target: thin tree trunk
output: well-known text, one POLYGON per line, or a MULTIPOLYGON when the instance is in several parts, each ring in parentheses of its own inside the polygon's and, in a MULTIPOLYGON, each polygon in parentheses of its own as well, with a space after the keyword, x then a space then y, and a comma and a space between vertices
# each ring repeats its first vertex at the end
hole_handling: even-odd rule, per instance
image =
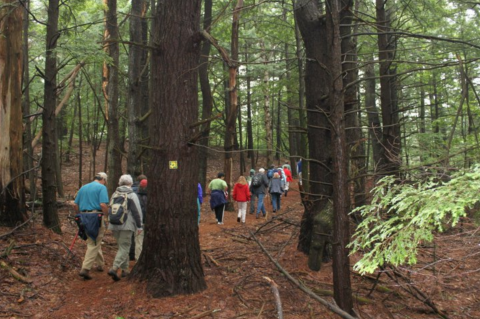
MULTIPOLYGON (((202 119, 209 119, 212 115, 213 99, 208 76, 209 62, 209 56, 211 48, 211 44, 210 41, 203 41, 199 63, 199 79, 202 95, 202 119)), ((209 121, 201 126, 201 137, 199 141, 200 146, 199 151, 199 181, 203 189, 206 189, 207 185, 207 164, 211 122, 209 121)), ((212 0, 204 0, 204 9, 203 30, 209 30, 210 28, 212 17, 212 0)))
POLYGON ((140 145, 142 132, 139 120, 142 114, 142 107, 144 100, 142 89, 142 71, 145 69, 144 50, 139 44, 143 42, 143 23, 145 11, 145 0, 132 0, 129 31, 130 33, 129 56, 128 75, 128 95, 127 99, 128 125, 128 133, 129 139, 127 161, 127 171, 137 177, 141 172, 141 165, 140 156, 142 151, 140 145))
MULTIPOLYGON (((265 68, 263 78, 263 97, 264 119, 264 123, 266 138, 266 142, 267 150, 266 154, 267 166, 273 165, 273 140, 272 123, 272 119, 270 111, 270 99, 271 99, 269 87, 269 82, 270 78, 269 73, 265 68)), ((263 55, 263 61, 266 65, 269 60, 267 52, 265 50, 265 44, 261 41, 260 45, 263 52, 262 57, 263 55)))
POLYGON ((103 85, 104 90, 106 114, 108 114, 107 122, 108 124, 108 139, 109 141, 107 150, 108 156, 107 168, 108 174, 108 190, 109 194, 113 193, 117 186, 119 178, 122 174, 121 163, 122 159, 121 152, 119 124, 119 94, 118 87, 119 47, 118 43, 119 37, 119 33, 117 21, 117 0, 103 0, 105 7, 105 34, 104 38, 106 51, 111 60, 109 63, 104 62, 104 74, 103 78, 106 82, 103 85))
MULTIPOLYGON (((229 100, 229 110, 226 117, 225 142, 224 141, 225 157, 224 162, 225 180, 228 186, 233 187, 232 167, 233 169, 233 155, 235 136, 235 132, 238 103, 237 78, 238 62, 238 44, 239 22, 240 13, 243 6, 243 0, 238 0, 233 15, 232 24, 231 47, 230 60, 228 64, 229 70, 229 80, 228 84, 229 100)), ((233 201, 231 196, 229 196, 226 210, 233 211, 233 201)))
POLYGON ((373 170, 376 171, 382 160, 382 155, 383 149, 381 144, 382 140, 382 131, 379 113, 376 104, 376 88, 374 67, 374 63, 370 63, 365 66, 365 106, 367 114, 367 118, 369 131, 369 136, 371 143, 372 147, 373 159, 373 170))
MULTIPOLYGON (((253 137, 252 114, 251 91, 251 77, 249 76, 248 63, 246 66, 246 75, 247 73, 246 79, 247 109, 247 138, 248 158, 250 158, 250 165, 251 169, 255 169, 255 161, 254 142, 253 137)), ((249 61, 248 56, 248 45, 246 45, 245 50, 245 58, 246 64, 249 61)))
MULTIPOLYGON (((78 90, 77 92, 77 96, 78 118, 78 125, 79 147, 79 154, 78 175, 78 189, 80 189, 83 184, 82 178, 83 168, 83 141, 82 120, 82 110, 81 99, 80 90, 78 90)), ((95 159, 93 156, 93 161, 95 164, 95 159)))
MULTIPOLYGON (((351 8, 354 0, 329 0, 327 6, 327 35, 328 41, 331 45, 329 70, 332 78, 332 87, 329 96, 331 106, 330 115, 330 129, 333 152, 333 202, 334 210, 333 249, 333 272, 334 298, 339 308, 354 316, 350 275, 349 250, 347 246, 350 241, 349 213, 350 209, 349 205, 350 199, 348 180, 348 156, 346 143, 347 139, 345 128, 344 90, 342 76, 342 35, 350 34, 349 23, 348 11, 340 8, 351 8), (341 22, 346 26, 340 27, 341 22)), ((349 38, 344 38, 347 42, 349 38)))
POLYGON ((57 60, 55 50, 57 45, 57 41, 60 35, 58 31, 59 7, 59 0, 49 0, 48 9, 48 16, 46 38, 46 51, 44 79, 44 109, 42 115, 43 126, 42 151, 42 181, 43 203, 43 221, 45 226, 57 233, 61 233, 60 223, 57 210, 56 195, 57 190, 56 185, 56 170, 55 165, 56 151, 56 125, 55 120, 56 96, 57 84, 56 80, 57 72, 57 60))

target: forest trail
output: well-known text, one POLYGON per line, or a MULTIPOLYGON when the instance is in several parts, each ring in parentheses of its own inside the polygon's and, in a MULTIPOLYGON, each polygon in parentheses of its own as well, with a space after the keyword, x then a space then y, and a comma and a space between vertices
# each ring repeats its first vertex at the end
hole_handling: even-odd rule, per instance
MULTIPOLYGON (((266 204, 268 217, 256 219, 254 214, 249 214, 249 206, 245 224, 236 222, 237 212, 225 212, 224 225, 217 225, 213 212, 209 207, 209 196, 205 197, 199 229, 205 277, 208 289, 195 295, 154 299, 146 294, 143 284, 125 279, 115 282, 106 273, 113 260, 116 249, 115 241, 109 230, 105 236, 103 250, 106 261, 106 268, 103 272, 91 271, 93 280, 84 281, 78 274, 85 250, 85 243, 81 240, 75 244, 75 267, 69 267, 61 280, 65 288, 59 292, 58 300, 50 304, 45 304, 35 317, 44 318, 188 318, 212 312, 211 318, 230 318, 245 317, 275 318, 274 298, 263 275, 275 279, 279 275, 274 266, 261 251, 258 245, 250 239, 249 231, 256 232, 261 226, 264 231, 256 235, 268 247, 280 240, 284 243, 282 251, 277 251, 277 256, 287 256, 288 262, 296 266, 292 271, 307 272, 306 258, 295 250, 298 234, 298 228, 280 221, 283 218, 290 218, 298 223, 303 212, 298 191, 292 189, 286 197, 282 196, 282 210, 276 214, 280 218, 272 220, 272 205, 267 199, 266 204)), ((319 306, 312 307, 311 301, 305 302, 306 298, 283 280, 278 283, 283 286, 289 285, 290 293, 282 292, 295 298, 284 297, 284 312, 293 314, 292 318, 304 318, 303 312, 311 312, 319 306), (297 307, 303 303, 305 307, 297 307)), ((67 230, 70 236, 64 236, 73 239, 75 228, 67 230)), ((135 262, 131 261, 131 269, 135 262)))
MULTIPOLYGON (((320 272, 310 271, 307 266, 307 257, 296 249, 303 210, 298 192, 293 185, 287 197, 282 197, 282 208, 276 219, 272 219, 271 204, 267 202, 268 219, 255 219, 255 215, 247 214, 246 224, 236 223, 237 212, 225 212, 225 225, 218 225, 208 204, 209 196, 205 197, 199 229, 202 260, 207 289, 197 294, 154 299, 145 292, 145 284, 124 279, 115 283, 106 273, 116 253, 116 244, 111 232, 107 231, 104 241, 103 250, 106 260, 106 268, 103 273, 92 271, 93 280, 85 281, 78 276, 85 251, 85 242, 78 239, 72 250, 73 256, 67 253, 77 230, 76 226, 68 217, 74 214, 68 202, 59 209, 63 234, 59 235, 45 229, 41 224, 41 214, 35 212, 33 225, 15 231, 13 235, 0 237, 0 252, 4 252, 13 240, 15 247, 4 261, 15 268, 19 273, 31 279, 33 283, 23 283, 15 279, 4 269, 0 269, 0 317, 17 318, 86 318, 185 318, 189 319, 210 318, 220 319, 241 318, 277 318, 275 301, 269 285, 263 277, 269 277, 278 283, 285 319, 339 318, 318 302, 309 297, 287 280, 250 237, 252 231, 271 255, 294 277, 326 300, 333 303, 330 293, 333 280, 331 263, 324 264, 320 272)), ((436 237, 434 246, 424 244, 419 251, 419 263, 409 268, 400 266, 399 270, 408 275, 405 282, 383 274, 375 285, 375 275, 360 276, 352 271, 352 289, 354 294, 372 300, 371 304, 355 302, 355 310, 359 312, 361 318, 406 318, 415 319, 438 318, 431 308, 407 292, 417 289, 450 318, 480 318, 480 274, 478 270, 480 233, 476 225, 465 219, 462 224, 436 237)), ((10 229, 0 228, 0 234, 6 234, 10 229)), ((359 256, 351 256, 352 266, 359 256)))

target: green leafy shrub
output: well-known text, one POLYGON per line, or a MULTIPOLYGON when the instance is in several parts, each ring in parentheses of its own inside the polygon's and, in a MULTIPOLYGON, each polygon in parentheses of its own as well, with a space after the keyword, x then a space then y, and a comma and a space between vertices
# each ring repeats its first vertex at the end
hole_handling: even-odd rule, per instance
POLYGON ((354 269, 362 273, 372 273, 380 266, 388 263, 396 266, 402 264, 415 264, 419 244, 433 241, 435 231, 443 231, 445 225, 455 226, 461 217, 466 215, 466 208, 472 208, 479 199, 480 189, 480 167, 476 167, 471 170, 455 173, 449 182, 443 182, 435 178, 423 181, 408 183, 399 183, 395 178, 390 176, 383 178, 373 190, 373 196, 371 204, 360 207, 353 211, 361 213, 363 220, 358 226, 350 246, 352 253, 363 252, 363 257, 354 265, 354 269))

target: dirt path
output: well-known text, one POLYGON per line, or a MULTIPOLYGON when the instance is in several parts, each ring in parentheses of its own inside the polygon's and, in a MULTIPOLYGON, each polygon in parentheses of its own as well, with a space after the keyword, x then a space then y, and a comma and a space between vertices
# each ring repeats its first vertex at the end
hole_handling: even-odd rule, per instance
MULTIPOLYGON (((250 230, 254 232, 266 223, 269 224, 262 229, 275 228, 276 222, 271 220, 272 215, 271 204, 267 201, 268 218, 257 219, 247 211, 246 224, 236 223, 237 212, 225 212, 224 225, 217 225, 213 212, 209 210, 208 203, 208 196, 202 208, 202 220, 200 226, 200 241, 203 254, 204 269, 208 288, 203 292, 190 296, 182 296, 160 299, 152 299, 143 290, 143 285, 124 279, 116 283, 105 273, 91 271, 94 279, 89 281, 82 280, 77 274, 79 266, 64 273, 65 290, 61 294, 61 303, 40 313, 41 317, 62 318, 189 318, 211 311, 210 318, 227 318, 246 317, 275 318, 275 310, 273 297, 263 276, 274 277, 278 276, 274 268, 255 243, 248 239, 250 230)), ((284 256, 286 248, 293 264, 297 266, 295 271, 308 271, 300 264, 305 264, 305 257, 292 250, 297 242, 291 235, 298 234, 298 229, 287 224, 278 223, 278 229, 258 234, 260 240, 265 240, 267 246, 274 244, 265 238, 270 236, 270 232, 276 232, 279 238, 284 238, 289 242, 291 247, 284 247, 280 254, 284 256)), ((298 223, 301 206, 298 192, 292 190, 287 197, 282 197, 282 210, 277 214, 294 215, 298 223)), ((111 265, 116 249, 112 235, 108 232, 103 249, 107 265, 111 265)), ((311 312, 314 308, 298 309, 296 304, 305 298, 293 298, 290 306, 288 299, 284 300, 286 313, 291 312, 302 318, 302 311, 311 312)), ((75 245, 75 254, 82 260, 85 249, 85 243, 81 241, 75 245)), ((298 291, 293 291, 291 297, 298 295, 298 291)))

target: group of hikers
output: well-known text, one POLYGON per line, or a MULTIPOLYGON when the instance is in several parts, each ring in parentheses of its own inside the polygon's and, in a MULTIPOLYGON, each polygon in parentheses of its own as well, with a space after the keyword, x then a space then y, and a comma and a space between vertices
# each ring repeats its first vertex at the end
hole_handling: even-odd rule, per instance
MULTIPOLYGON (((237 202, 238 209, 237 222, 245 223, 247 207, 247 203, 250 202, 250 215, 256 211, 256 219, 260 218, 260 211, 264 217, 267 217, 267 213, 264 200, 266 195, 270 194, 272 206, 272 211, 274 214, 280 210, 281 206, 281 195, 287 196, 289 188, 290 182, 293 181, 291 170, 291 166, 286 162, 282 167, 275 167, 275 165, 271 165, 267 172, 262 167, 256 173, 255 169, 251 169, 248 177, 240 176, 235 184, 233 188, 232 195, 233 200, 237 202), (255 207, 255 200, 257 203, 255 207)), ((211 195, 210 200, 211 209, 215 211, 215 215, 218 225, 224 224, 224 217, 225 205, 227 204, 228 186, 225 180, 225 174, 221 172, 211 181, 208 187, 211 195)), ((301 172, 301 159, 297 165, 297 171, 299 167, 301 172)))
POLYGON ((144 235, 143 230, 147 205, 147 178, 143 175, 139 175, 135 184, 130 174, 120 176, 119 185, 109 201, 106 185, 107 181, 107 174, 103 172, 96 174, 93 181, 81 187, 75 198, 76 220, 79 226, 79 232, 86 241, 87 249, 79 275, 86 280, 92 279, 90 271, 93 269, 100 272, 104 271, 105 262, 102 250, 102 242, 105 232, 105 221, 104 216, 108 216, 108 228, 112 233, 117 243, 118 249, 112 266, 107 273, 115 282, 129 274, 129 260, 138 259, 141 253, 144 235))
MULTIPOLYGON (((79 227, 78 235, 86 240, 87 248, 79 276, 86 280, 92 279, 91 269, 104 272, 105 261, 102 251, 102 240, 105 234, 107 217, 108 217, 108 228, 112 233, 117 243, 117 252, 112 266, 107 273, 115 282, 129 274, 129 260, 138 260, 142 250, 144 235, 143 229, 147 208, 147 176, 139 175, 134 183, 131 175, 125 174, 120 177, 117 189, 109 200, 106 186, 108 177, 106 173, 102 172, 96 174, 93 181, 82 186, 75 197, 74 205, 76 214, 75 219, 79 227)), ((248 177, 240 176, 232 191, 232 197, 238 204, 238 213, 237 222, 245 223, 248 202, 250 202, 250 214, 254 213, 256 206, 256 218, 260 218, 260 212, 267 217, 264 201, 267 191, 271 197, 273 213, 279 212, 281 205, 281 195, 287 196, 292 176, 290 165, 286 161, 283 166, 276 168, 273 164, 267 172, 262 167, 257 172, 252 168, 248 177)), ((218 173, 216 178, 209 183, 210 197, 210 206, 215 212, 215 216, 218 224, 223 225, 225 206, 227 202, 228 188, 224 173, 218 173)), ((198 215, 198 223, 200 223, 201 204, 204 202, 202 188, 199 182, 197 203, 198 215)), ((301 160, 297 165, 297 169, 301 178, 301 160)))

